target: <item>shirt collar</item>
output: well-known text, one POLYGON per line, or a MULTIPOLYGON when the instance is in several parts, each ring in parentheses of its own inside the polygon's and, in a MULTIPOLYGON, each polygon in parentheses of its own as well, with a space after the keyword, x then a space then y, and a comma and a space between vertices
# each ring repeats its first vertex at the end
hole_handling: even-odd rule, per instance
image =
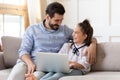
POLYGON ((81 43, 83 44, 77 45, 75 43, 76 48, 78 48, 84 45, 85 45, 85 43, 81 43))

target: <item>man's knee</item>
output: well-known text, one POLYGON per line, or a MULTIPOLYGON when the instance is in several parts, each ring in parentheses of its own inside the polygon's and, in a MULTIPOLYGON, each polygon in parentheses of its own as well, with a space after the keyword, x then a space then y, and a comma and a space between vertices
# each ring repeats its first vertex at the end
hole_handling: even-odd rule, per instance
POLYGON ((44 76, 46 74, 44 72, 36 71, 34 73, 35 76, 38 80, 44 76))
POLYGON ((25 74, 27 70, 27 67, 25 63, 21 62, 19 63, 17 63, 13 68, 7 80, 24 80, 25 78, 25 74))

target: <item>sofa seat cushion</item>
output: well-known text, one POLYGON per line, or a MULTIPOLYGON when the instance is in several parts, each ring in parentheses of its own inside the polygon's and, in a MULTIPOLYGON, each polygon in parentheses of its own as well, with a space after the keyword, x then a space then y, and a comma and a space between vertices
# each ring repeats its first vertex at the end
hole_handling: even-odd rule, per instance
POLYGON ((8 77, 12 69, 13 68, 9 68, 9 69, 0 70, 0 80, 7 80, 8 77))
POLYGON ((3 52, 0 52, 0 70, 5 68, 4 63, 3 56, 3 52))
POLYGON ((100 71, 102 72, 96 71, 98 72, 91 72, 85 75, 77 76, 69 76, 68 78, 68 76, 60 78, 59 80, 120 80, 120 72, 110 72, 106 71, 108 72, 104 72, 100 71))

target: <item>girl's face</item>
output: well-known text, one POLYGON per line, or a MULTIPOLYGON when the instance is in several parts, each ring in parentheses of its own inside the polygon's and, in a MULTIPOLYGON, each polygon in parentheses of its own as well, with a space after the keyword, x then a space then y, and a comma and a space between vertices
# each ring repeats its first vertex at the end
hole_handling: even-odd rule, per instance
POLYGON ((87 35, 83 33, 81 27, 80 27, 77 25, 74 29, 72 36, 73 36, 73 42, 77 44, 82 44, 87 37, 87 35))

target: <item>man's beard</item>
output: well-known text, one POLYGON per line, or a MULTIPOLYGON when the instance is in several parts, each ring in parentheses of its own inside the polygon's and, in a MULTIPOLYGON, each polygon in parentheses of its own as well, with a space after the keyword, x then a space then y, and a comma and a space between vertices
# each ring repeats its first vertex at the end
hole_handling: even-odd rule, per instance
POLYGON ((59 25, 57 24, 51 24, 49 21, 49 25, 52 30, 58 30, 59 29, 59 25))

